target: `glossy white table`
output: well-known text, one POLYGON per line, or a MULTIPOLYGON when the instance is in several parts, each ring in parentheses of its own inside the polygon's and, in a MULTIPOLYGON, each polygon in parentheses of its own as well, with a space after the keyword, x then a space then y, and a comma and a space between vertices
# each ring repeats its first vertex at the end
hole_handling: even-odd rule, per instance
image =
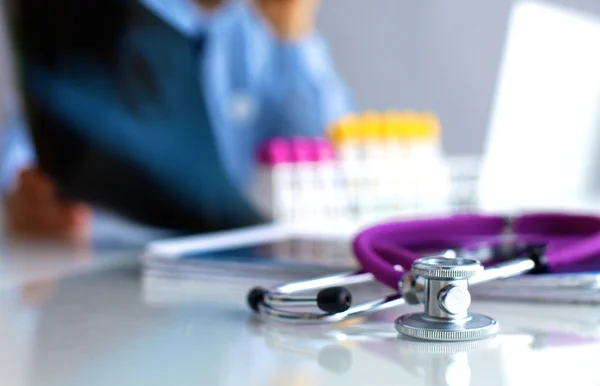
POLYGON ((600 385, 600 309, 591 307, 489 303, 475 302, 473 310, 498 318, 502 332, 494 340, 472 344, 417 344, 398 338, 390 322, 407 308, 380 315, 368 323, 333 328, 300 328, 263 324, 256 320, 245 304, 246 290, 255 283, 251 280, 227 283, 207 281, 193 285, 158 279, 142 280, 137 250, 93 251, 30 247, 21 249, 5 248, 2 257, 0 300, 0 386, 55 386, 108 385, 112 386, 195 385, 363 385, 382 384, 405 385, 534 385, 557 384, 600 385))

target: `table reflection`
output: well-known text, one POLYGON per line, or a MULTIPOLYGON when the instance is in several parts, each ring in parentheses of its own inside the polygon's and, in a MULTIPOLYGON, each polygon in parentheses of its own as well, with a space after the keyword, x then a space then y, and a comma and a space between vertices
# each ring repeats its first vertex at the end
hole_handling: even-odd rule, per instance
POLYGON ((395 373, 398 379, 404 379, 408 376, 414 376, 414 385, 446 385, 450 386, 485 385, 512 385, 516 376, 508 377, 509 373, 521 375, 523 368, 514 365, 517 357, 535 359, 561 349, 596 349, 600 339, 599 323, 589 318, 587 313, 595 310, 583 307, 571 308, 569 313, 562 313, 562 321, 558 323, 551 317, 557 313, 556 307, 552 307, 512 304, 508 305, 492 304, 489 312, 503 321, 501 333, 492 339, 468 342, 425 342, 401 337, 394 330, 390 314, 387 321, 379 319, 375 322, 343 326, 318 327, 268 323, 255 316, 248 320, 248 329, 263 338, 270 350, 292 354, 312 361, 329 374, 352 374, 369 372, 374 369, 385 374, 395 373), (530 312, 519 312, 528 307, 530 312))
POLYGON ((541 372, 544 378, 561 377, 557 367, 542 371, 550 363, 559 359, 582 372, 600 351, 598 321, 593 308, 491 303, 476 303, 473 308, 493 316, 501 322, 501 334, 489 341, 460 344, 426 343, 399 338, 390 321, 404 310, 396 310, 361 323, 353 322, 335 326, 309 327, 264 323, 246 308, 245 291, 256 283, 199 283, 195 289, 183 285, 177 302, 176 289, 169 287, 169 302, 154 301, 153 297, 164 299, 160 286, 151 290, 143 286, 141 266, 135 263, 122 265, 51 280, 47 278, 0 292, 0 368, 0 384, 23 386, 52 386, 124 384, 129 386, 162 384, 193 385, 294 385, 366 384, 377 374, 384 381, 415 385, 510 385, 530 372, 541 372))
POLYGON ((23 386, 29 385, 35 354, 42 304, 54 295, 55 284, 52 279, 41 279, 22 286, 18 286, 0 293, 0 341, 2 345, 0 352, 0 384, 4 385, 23 386))

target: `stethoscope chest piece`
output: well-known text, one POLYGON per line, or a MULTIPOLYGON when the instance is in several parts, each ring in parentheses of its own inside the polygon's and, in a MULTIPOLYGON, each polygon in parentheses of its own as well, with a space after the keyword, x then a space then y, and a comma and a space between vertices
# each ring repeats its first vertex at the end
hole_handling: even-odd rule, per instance
POLYGON ((437 341, 462 341, 488 338, 498 332, 498 322, 484 315, 468 312, 471 302, 471 297, 469 291, 469 278, 483 272, 483 267, 477 260, 462 258, 432 257, 418 260, 413 264, 412 269, 401 285, 401 290, 409 303, 415 304, 420 303, 424 304, 424 312, 403 315, 396 320, 395 325, 397 331, 402 335, 417 339, 437 341))

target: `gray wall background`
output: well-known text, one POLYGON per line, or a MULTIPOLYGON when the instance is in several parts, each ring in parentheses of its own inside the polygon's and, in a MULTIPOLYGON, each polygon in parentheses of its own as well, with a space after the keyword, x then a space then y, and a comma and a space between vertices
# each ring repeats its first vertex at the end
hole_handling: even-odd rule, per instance
MULTIPOLYGON (((515 0, 322 0, 319 28, 328 40, 339 70, 349 84, 361 108, 378 109, 400 109, 433 110, 439 115, 444 129, 444 147, 448 153, 481 153, 487 129, 510 11, 515 0)), ((545 3, 561 5, 600 16, 600 0, 546 0, 545 3)))

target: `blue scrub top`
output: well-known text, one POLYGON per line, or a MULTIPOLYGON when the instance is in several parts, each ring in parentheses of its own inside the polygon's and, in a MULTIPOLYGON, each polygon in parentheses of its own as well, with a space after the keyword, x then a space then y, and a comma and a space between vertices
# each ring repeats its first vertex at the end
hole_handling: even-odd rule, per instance
MULTIPOLYGON (((259 220, 246 195, 254 170, 255 149, 262 140, 271 136, 320 135, 328 124, 354 108, 349 93, 334 67, 324 41, 315 33, 296 43, 279 42, 247 1, 232 1, 213 14, 207 15, 190 0, 141 0, 133 3, 131 24, 118 42, 117 65, 109 67, 76 55, 65 59, 61 65, 49 68, 23 58, 25 86, 31 100, 75 134, 120 157, 146 173, 172 194, 173 199, 185 202, 188 206, 212 221, 234 224, 236 219, 245 218, 244 223, 259 220)), ((5 189, 13 181, 16 170, 35 159, 31 143, 22 125, 14 125, 8 138, 3 173, 5 189)))

